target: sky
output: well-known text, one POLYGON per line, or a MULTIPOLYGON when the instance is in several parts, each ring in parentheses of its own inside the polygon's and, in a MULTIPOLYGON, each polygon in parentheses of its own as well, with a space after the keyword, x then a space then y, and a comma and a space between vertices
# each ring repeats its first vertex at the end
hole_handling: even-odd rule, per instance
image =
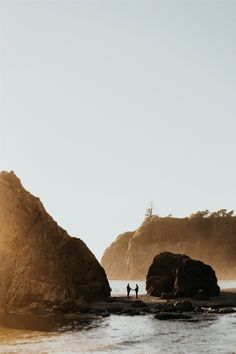
POLYGON ((235 161, 236 143, 236 44, 236 0, 152 0, 56 0, 0 0, 1 22, 0 32, 1 46, 1 61, 0 170, 14 170, 27 190, 40 197, 46 209, 61 226, 73 236, 82 238, 99 260, 105 249, 120 233, 137 228, 143 221, 146 208, 153 202, 154 212, 162 216, 170 214, 182 217, 198 210, 236 209, 236 165, 235 161))

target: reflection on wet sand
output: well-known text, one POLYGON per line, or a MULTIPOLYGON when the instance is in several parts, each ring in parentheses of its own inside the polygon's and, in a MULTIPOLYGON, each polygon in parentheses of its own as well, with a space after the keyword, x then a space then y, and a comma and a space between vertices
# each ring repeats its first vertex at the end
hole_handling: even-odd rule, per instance
POLYGON ((56 317, 57 316, 39 316, 32 314, 28 315, 21 316, 17 315, 6 315, 0 317, 0 344, 7 343, 11 342, 16 340, 25 338, 30 339, 30 338, 35 339, 42 336, 58 335, 62 333, 74 331, 75 332, 83 330, 90 330, 95 328, 99 326, 101 319, 94 317, 85 317, 74 319, 68 319, 64 317, 60 316, 56 317))

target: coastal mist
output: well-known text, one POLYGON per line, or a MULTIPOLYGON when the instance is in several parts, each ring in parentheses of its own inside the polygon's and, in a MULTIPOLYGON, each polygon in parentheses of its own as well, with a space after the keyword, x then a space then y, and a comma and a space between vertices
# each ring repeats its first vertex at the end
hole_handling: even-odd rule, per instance
POLYGON ((149 267, 154 257, 158 254, 165 251, 184 254, 209 264, 215 269, 218 279, 236 279, 236 216, 224 209, 211 213, 207 211, 194 213, 184 218, 177 218, 172 216, 164 217, 160 217, 156 215, 147 216, 139 228, 131 232, 125 232, 117 237, 111 245, 104 252, 101 262, 110 279, 145 279, 149 267))

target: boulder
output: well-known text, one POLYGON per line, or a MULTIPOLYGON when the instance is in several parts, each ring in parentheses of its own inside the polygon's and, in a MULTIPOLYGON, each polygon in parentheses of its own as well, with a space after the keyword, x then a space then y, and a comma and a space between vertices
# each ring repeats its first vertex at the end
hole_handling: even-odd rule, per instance
POLYGON ((171 293, 162 292, 160 296, 161 299, 169 300, 174 298, 174 295, 171 293))
POLYGON ((195 294, 197 295, 193 295, 192 297, 194 300, 203 301, 209 301, 210 299, 210 297, 205 295, 199 294, 195 294))
POLYGON ((191 302, 186 300, 182 301, 179 301, 175 302, 174 306, 177 311, 184 312, 192 311, 193 310, 193 306, 191 302))
POLYGON ((75 300, 69 299, 67 299, 63 301, 56 307, 56 311, 54 312, 69 313, 78 313, 76 312, 83 313, 87 313, 90 311, 91 307, 91 305, 86 301, 82 298, 79 298, 75 300))
POLYGON ((220 308, 219 311, 219 313, 224 314, 226 314, 235 313, 236 311, 234 308, 230 307, 223 307, 225 308, 220 308))
POLYGON ((176 254, 169 252, 164 252, 154 257, 153 262, 150 267, 147 274, 146 281, 146 289, 148 294, 154 296, 161 296, 162 293, 169 293, 173 291, 175 280, 175 276, 177 268, 180 262, 184 259, 189 257, 185 255, 180 254, 176 254))
POLYGON ((94 256, 81 239, 70 237, 52 218, 45 210, 39 198, 35 197, 24 189, 20 181, 13 172, 0 172, 0 259, 1 263, 0 272, 0 309, 29 307, 31 303, 43 303, 47 306, 56 306, 64 301, 72 302, 82 298, 89 301, 98 298, 110 296, 110 287, 104 270, 94 256))
POLYGON ((171 320, 180 319, 184 319, 186 320, 191 319, 191 316, 185 314, 172 312, 161 312, 157 314, 154 317, 159 320, 171 320))
POLYGON ((220 288, 217 284, 217 279, 214 270, 209 266, 200 261, 194 260, 187 256, 182 254, 175 254, 168 252, 164 252, 154 257, 153 262, 148 271, 146 281, 146 289, 148 294, 154 296, 161 296, 164 292, 166 298, 168 294, 175 297, 190 297, 198 295, 213 297, 219 295, 220 288))
POLYGON ((189 297, 193 296, 197 294, 213 297, 218 296, 220 288, 217 284, 217 279, 214 271, 210 265, 207 265, 200 261, 184 258, 179 264, 176 273, 175 282, 174 287, 176 291, 185 297, 189 297))
POLYGON ((144 308, 148 306, 141 300, 134 300, 136 301, 132 302, 130 306, 133 308, 144 308))

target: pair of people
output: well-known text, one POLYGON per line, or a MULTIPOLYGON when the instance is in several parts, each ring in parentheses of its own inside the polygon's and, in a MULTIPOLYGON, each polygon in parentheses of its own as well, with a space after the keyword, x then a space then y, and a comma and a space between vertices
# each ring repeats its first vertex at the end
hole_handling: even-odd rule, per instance
POLYGON ((138 299, 138 295, 139 287, 137 283, 135 289, 132 289, 129 284, 128 282, 127 287, 127 297, 129 300, 130 292, 131 290, 135 291, 136 295, 136 299, 138 299))

